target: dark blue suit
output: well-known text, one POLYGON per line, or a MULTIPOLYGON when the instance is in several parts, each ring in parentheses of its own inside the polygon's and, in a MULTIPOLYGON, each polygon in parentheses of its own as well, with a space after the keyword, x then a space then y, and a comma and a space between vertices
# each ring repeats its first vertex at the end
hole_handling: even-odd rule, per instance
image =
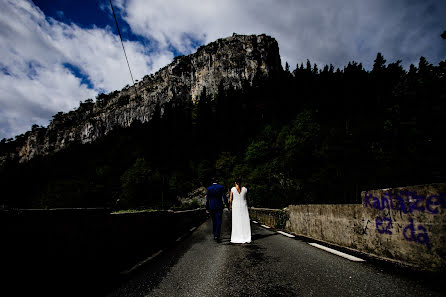
POLYGON ((223 186, 215 183, 207 188, 206 203, 206 208, 211 215, 212 220, 213 224, 213 230, 214 238, 219 238, 221 233, 222 215, 225 204, 227 207, 228 203, 227 198, 223 186))

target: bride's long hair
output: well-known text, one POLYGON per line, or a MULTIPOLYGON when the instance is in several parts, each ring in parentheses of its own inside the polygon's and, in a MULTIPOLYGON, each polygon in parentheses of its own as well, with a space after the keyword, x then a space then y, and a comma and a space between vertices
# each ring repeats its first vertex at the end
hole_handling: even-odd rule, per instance
POLYGON ((238 186, 241 192, 242 188, 242 183, 241 185, 242 180, 240 176, 236 178, 235 181, 235 182, 238 186))

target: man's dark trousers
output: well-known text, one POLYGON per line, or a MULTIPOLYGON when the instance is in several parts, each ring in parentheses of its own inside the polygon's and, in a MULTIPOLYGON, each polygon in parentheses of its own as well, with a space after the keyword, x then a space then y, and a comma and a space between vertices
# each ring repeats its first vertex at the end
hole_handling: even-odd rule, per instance
POLYGON ((212 219, 213 225, 213 232, 214 238, 219 238, 221 233, 222 215, 223 211, 221 210, 216 210, 212 211, 211 209, 210 214, 212 219))
POLYGON ((227 198, 223 186, 215 183, 207 188, 206 201, 206 208, 209 212, 211 216, 213 223, 213 232, 214 238, 218 239, 221 233, 222 215, 224 206, 228 204, 227 198))

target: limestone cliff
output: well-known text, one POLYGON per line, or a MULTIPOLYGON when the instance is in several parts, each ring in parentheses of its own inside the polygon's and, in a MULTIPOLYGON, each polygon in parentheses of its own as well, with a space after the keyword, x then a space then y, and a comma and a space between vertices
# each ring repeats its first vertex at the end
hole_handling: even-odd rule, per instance
POLYGON ((154 74, 146 76, 134 85, 106 95, 99 96, 96 102, 84 102, 77 110, 67 113, 58 113, 47 128, 35 128, 31 131, 17 137, 13 142, 3 143, 0 153, 0 166, 9 160, 27 161, 38 155, 44 155, 61 150, 72 142, 89 143, 107 134, 117 127, 129 127, 134 121, 147 122, 151 119, 157 105, 163 114, 163 104, 172 100, 191 100, 195 102, 205 89, 207 95, 215 94, 220 84, 225 88, 233 88, 240 89, 246 84, 252 84, 254 80, 259 79, 273 77, 282 71, 278 45, 274 38, 264 35, 239 35, 235 34, 231 37, 220 39, 205 46, 201 46, 196 53, 186 56, 176 57, 174 61, 154 74))

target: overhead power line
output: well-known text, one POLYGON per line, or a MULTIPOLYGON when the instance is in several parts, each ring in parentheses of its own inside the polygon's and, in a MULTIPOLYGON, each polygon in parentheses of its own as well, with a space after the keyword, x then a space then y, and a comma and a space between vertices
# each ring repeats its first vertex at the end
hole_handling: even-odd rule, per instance
POLYGON ((129 70, 131 77, 133 85, 134 84, 135 84, 131 70, 129 63, 124 46, 121 33, 119 27, 117 20, 111 0, 109 0, 113 14, 114 18, 117 28, 120 38, 122 46, 129 70))

